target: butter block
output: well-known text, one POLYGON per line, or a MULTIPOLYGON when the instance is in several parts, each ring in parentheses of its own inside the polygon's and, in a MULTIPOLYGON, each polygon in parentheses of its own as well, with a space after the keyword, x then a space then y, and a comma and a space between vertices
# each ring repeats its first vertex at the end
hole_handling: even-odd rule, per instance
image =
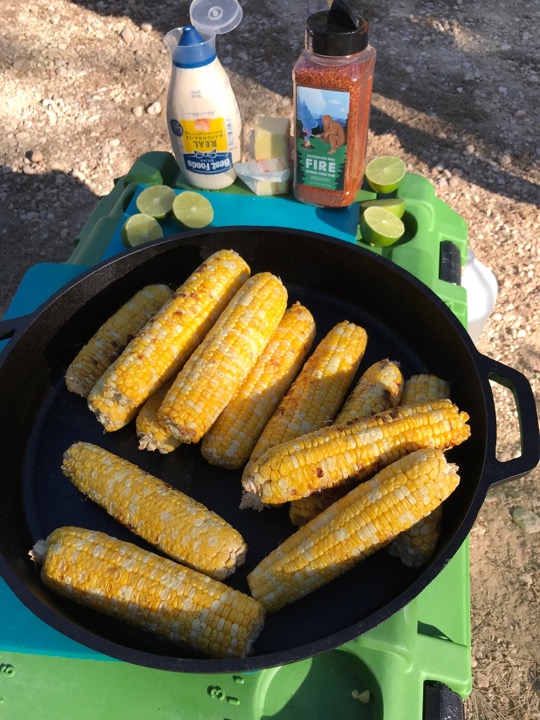
POLYGON ((261 116, 257 118, 252 135, 252 142, 251 155, 256 160, 265 160, 277 158, 288 155, 290 132, 290 120, 286 118, 279 118, 273 117, 261 116))

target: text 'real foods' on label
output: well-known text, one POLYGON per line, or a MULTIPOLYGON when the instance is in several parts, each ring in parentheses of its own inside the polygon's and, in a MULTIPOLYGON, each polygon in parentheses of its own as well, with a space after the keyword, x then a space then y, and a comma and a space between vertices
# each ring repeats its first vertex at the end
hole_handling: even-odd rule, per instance
POLYGON ((230 149, 234 144, 231 118, 208 118, 193 119, 182 118, 178 120, 174 118, 170 119, 171 131, 181 139, 183 144, 183 160, 187 172, 212 175, 225 172, 233 167, 233 158, 230 149))
POLYGON ((352 204, 361 186, 365 169, 372 87, 376 52, 368 43, 368 27, 366 22, 352 13, 343 0, 334 0, 329 10, 316 13, 308 17, 305 32, 305 47, 293 69, 294 135, 294 171, 293 188, 295 197, 302 202, 324 207, 346 207, 352 204))

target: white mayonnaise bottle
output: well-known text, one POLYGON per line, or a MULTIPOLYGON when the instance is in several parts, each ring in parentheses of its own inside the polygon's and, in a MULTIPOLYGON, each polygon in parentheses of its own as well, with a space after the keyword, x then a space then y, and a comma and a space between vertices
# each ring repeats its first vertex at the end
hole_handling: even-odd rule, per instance
MULTIPOLYGON (((164 37, 172 58, 172 70, 167 103, 167 119, 172 149, 182 174, 188 184, 201 189, 217 190, 230 186, 237 177, 233 165, 241 160, 241 143, 242 125, 239 107, 228 76, 216 55, 215 44, 215 33, 227 31, 239 24, 238 9, 234 22, 223 29, 223 15, 216 17, 216 23, 212 24, 212 14, 204 26, 190 25, 172 30, 164 37)), ((212 3, 209 13, 216 12, 217 3, 212 3)), ((193 23, 193 6, 202 4, 196 0, 191 7, 193 23)))

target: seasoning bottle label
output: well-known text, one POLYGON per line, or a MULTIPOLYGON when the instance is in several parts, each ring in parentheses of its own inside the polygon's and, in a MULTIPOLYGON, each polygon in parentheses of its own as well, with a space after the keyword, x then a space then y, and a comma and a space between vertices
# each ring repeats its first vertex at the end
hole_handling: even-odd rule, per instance
POLYGON ((228 118, 198 118, 194 120, 181 119, 180 121, 172 120, 171 127, 174 133, 183 139, 183 158, 187 170, 196 173, 206 175, 213 175, 228 171, 233 167, 232 154, 229 150, 233 141, 231 123, 228 118))
POLYGON ((350 101, 350 92, 325 90, 297 85, 296 90, 296 137, 297 175, 296 180, 298 184, 331 190, 344 190, 347 147, 347 129, 350 101))

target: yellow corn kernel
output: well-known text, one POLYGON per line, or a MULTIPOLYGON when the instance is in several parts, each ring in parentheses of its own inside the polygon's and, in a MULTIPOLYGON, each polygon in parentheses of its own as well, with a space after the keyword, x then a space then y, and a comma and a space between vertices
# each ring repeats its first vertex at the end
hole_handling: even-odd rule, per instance
POLYGON ((440 505, 426 517, 420 520, 408 530, 402 533, 389 544, 387 549, 389 554, 400 559, 403 564, 408 567, 419 567, 425 564, 434 553, 440 536, 443 509, 440 505))
POLYGON ((248 576, 248 583, 253 596, 261 602, 267 611, 275 611, 326 584, 350 569, 363 559, 385 545, 401 532, 409 528, 440 505, 458 485, 459 479, 456 466, 446 462, 443 452, 430 448, 408 454, 380 471, 377 475, 354 489, 300 529, 266 557, 248 576))
POLYGON ((171 453, 181 444, 180 441, 173 437, 170 432, 158 419, 158 411, 168 391, 172 385, 173 380, 171 379, 162 386, 152 395, 147 399, 140 409, 136 417, 136 432, 139 439, 139 450, 158 451, 163 454, 171 453))
POLYGON ((464 441, 469 437, 468 414, 461 411, 447 399, 438 402, 409 406, 397 406, 370 418, 324 428, 273 448, 257 462, 243 484, 247 498, 244 504, 251 501, 250 493, 258 501, 269 504, 277 504, 307 496, 326 488, 337 486, 349 479, 366 477, 411 451, 430 447, 445 450, 464 441))
POLYGON ((295 303, 292 307, 288 309, 263 352, 237 393, 226 407, 203 439, 201 447, 202 454, 208 462, 230 469, 242 468, 247 461, 264 427, 289 388, 305 360, 315 337, 315 322, 311 313, 299 303, 295 303))
POLYGON ((229 301, 249 276, 250 269, 243 259, 232 250, 221 250, 208 257, 176 291, 171 299, 153 318, 128 345, 116 361, 105 371, 88 396, 88 405, 107 431, 114 431, 126 425, 135 415, 140 405, 165 382, 177 372, 213 325, 229 301))
POLYGON ((367 334, 363 328, 348 321, 343 321, 334 326, 318 345, 308 359, 291 387, 266 425, 253 450, 244 471, 242 481, 247 477, 257 460, 272 447, 295 438, 322 427, 333 421, 353 380, 366 348, 367 334))
POLYGON ((67 389, 86 398, 98 379, 117 358, 124 349, 156 312, 170 299, 172 292, 166 285, 157 284, 148 286, 139 291, 107 320, 77 354, 67 369, 65 376, 67 389))
POLYGON ((173 436, 185 443, 197 443, 207 432, 237 392, 258 359, 282 318, 287 306, 287 291, 279 279, 270 273, 264 272, 251 277, 236 294, 206 337, 181 370, 166 396, 158 413, 158 418, 169 429, 173 436))
POLYGON ((77 442, 70 446, 64 454, 62 470, 78 489, 103 508, 120 523, 174 559, 217 579, 224 579, 244 562, 247 548, 242 536, 223 519, 200 503, 129 462, 101 448, 86 442, 77 442))
POLYGON ((358 382, 346 400, 344 405, 335 420, 335 424, 339 424, 362 418, 366 418, 379 413, 398 404, 403 390, 403 378, 398 363, 385 359, 371 365, 361 376, 358 382))
MULTIPOLYGON (((370 366, 361 376, 358 382, 346 400, 342 409, 335 419, 334 424, 342 424, 350 421, 375 415, 398 404, 403 390, 403 378, 398 363, 385 359, 370 366)), ((329 489, 291 502, 289 509, 289 516, 293 525, 300 526, 311 519, 350 490, 352 486, 346 485, 342 487, 329 489)))
POLYGON ((418 374, 412 376, 405 382, 402 395, 399 404, 404 405, 415 405, 420 403, 429 402, 450 397, 450 387, 448 382, 432 374, 418 374))
POLYGON ((53 531, 46 540, 38 541, 30 553, 33 560, 42 565, 41 578, 45 585, 55 592, 87 607, 123 621, 166 640, 192 649, 214 658, 244 657, 249 654, 264 624, 264 611, 260 603, 245 594, 173 561, 144 550, 131 543, 120 541, 104 533, 75 527, 62 527, 53 531))
MULTIPOLYGON (((388 546, 388 551, 391 555, 400 559, 405 566, 412 567, 419 567, 425 564, 433 554, 436 548, 439 537, 442 520, 442 507, 438 507, 426 518, 421 520, 408 531, 404 532, 388 546)), ((424 402, 431 402, 450 397, 450 387, 448 382, 432 374, 418 374, 410 377, 405 383, 400 405, 413 405, 424 402)))

